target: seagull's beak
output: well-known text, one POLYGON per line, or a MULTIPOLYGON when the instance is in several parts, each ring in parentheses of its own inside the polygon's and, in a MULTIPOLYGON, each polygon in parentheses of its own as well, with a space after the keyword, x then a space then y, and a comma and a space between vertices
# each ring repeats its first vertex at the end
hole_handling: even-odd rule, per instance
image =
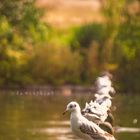
POLYGON ((63 113, 64 116, 68 111, 67 108, 63 113))

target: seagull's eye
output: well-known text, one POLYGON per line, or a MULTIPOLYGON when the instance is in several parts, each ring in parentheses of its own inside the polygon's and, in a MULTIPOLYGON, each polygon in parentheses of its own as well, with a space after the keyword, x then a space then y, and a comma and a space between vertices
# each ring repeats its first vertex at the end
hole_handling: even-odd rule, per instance
POLYGON ((68 106, 71 108, 74 106, 72 105, 68 106))
POLYGON ((88 107, 87 112, 87 113, 91 113, 91 111, 88 107))

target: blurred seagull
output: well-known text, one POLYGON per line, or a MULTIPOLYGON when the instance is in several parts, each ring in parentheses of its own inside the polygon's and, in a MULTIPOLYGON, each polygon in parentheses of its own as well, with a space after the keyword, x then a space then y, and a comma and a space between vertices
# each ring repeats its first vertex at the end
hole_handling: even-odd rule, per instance
POLYGON ((108 94, 109 95, 100 95, 96 94, 98 95, 96 99, 93 101, 92 99, 88 104, 87 101, 83 110, 82 108, 82 113, 87 119, 96 123, 96 124, 100 124, 98 123, 106 121, 109 122, 112 126, 114 122, 114 118, 112 114, 111 115, 111 110, 110 110, 112 103, 111 99, 113 98, 108 94))
POLYGON ((85 107, 82 111, 82 113, 84 116, 85 117, 89 120, 95 122, 97 125, 100 121, 103 122, 104 122, 108 116, 108 112, 109 108, 108 107, 104 105, 100 105, 99 103, 91 101, 88 105, 88 103, 86 103, 85 107))
POLYGON ((85 140, 115 140, 114 136, 106 132, 99 127, 99 126, 85 118, 86 117, 82 116, 80 107, 78 103, 76 102, 70 102, 67 106, 67 107, 64 113, 62 114, 65 114, 68 110, 71 114, 70 119, 71 124, 71 128, 74 134, 79 137, 85 140))
POLYGON ((107 95, 100 95, 96 94, 98 95, 96 99, 94 100, 96 101, 92 101, 92 99, 89 104, 86 102, 85 107, 82 111, 83 114, 89 119, 93 121, 97 119, 98 120, 102 120, 100 121, 104 122, 108 116, 108 111, 110 111, 110 108, 112 104, 111 100, 112 98, 109 94, 107 95))
POLYGON ((100 77, 97 78, 95 82, 95 90, 97 94, 102 95, 112 93, 110 94, 115 94, 115 90, 112 86, 112 80, 111 82, 112 76, 111 74, 107 72, 103 72, 100 77))
POLYGON ((88 104, 87 102, 85 106, 85 107, 82 111, 83 116, 87 118, 88 120, 93 122, 98 125, 99 125, 99 127, 111 134, 115 133, 114 132, 113 123, 114 125, 114 118, 110 111, 110 110, 106 105, 105 107, 103 103, 103 106, 98 104, 98 103, 92 101, 88 104))
POLYGON ((113 98, 108 94, 102 95, 95 94, 96 100, 95 98, 94 102, 97 103, 102 106, 106 106, 108 109, 111 107, 112 103, 111 99, 113 98))

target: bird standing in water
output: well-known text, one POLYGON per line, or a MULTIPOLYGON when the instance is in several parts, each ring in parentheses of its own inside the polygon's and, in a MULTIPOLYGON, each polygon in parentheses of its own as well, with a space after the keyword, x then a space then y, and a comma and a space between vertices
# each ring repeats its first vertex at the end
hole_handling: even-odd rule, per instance
POLYGON ((101 129, 100 127, 93 122, 90 121, 83 116, 82 116, 80 107, 78 103, 73 101, 68 104, 66 109, 64 113, 62 114, 64 114, 69 111, 71 114, 70 116, 71 128, 74 134, 79 137, 83 139, 84 140, 115 140, 114 136, 101 129))

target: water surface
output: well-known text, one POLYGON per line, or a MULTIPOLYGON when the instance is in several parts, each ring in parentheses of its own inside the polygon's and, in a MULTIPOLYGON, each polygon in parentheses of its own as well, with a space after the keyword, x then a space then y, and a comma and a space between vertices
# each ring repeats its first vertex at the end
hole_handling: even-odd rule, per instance
MULTIPOLYGON (((82 108, 85 102, 90 100, 93 96, 92 94, 76 94, 68 95, 58 94, 52 93, 54 94, 46 93, 32 93, 28 92, 23 94, 16 91, 2 92, 1 90, 0 97, 0 140, 81 140, 74 136, 71 132, 69 124, 69 114, 63 117, 62 113, 64 110, 67 103, 73 100, 78 102, 82 108)), ((140 128, 140 96, 136 95, 124 95, 118 94, 113 100, 113 105, 116 109, 113 113, 115 117, 115 126, 127 127, 136 128, 140 128)), ((115 134, 116 140, 140 140, 140 132, 120 132, 115 134)))

